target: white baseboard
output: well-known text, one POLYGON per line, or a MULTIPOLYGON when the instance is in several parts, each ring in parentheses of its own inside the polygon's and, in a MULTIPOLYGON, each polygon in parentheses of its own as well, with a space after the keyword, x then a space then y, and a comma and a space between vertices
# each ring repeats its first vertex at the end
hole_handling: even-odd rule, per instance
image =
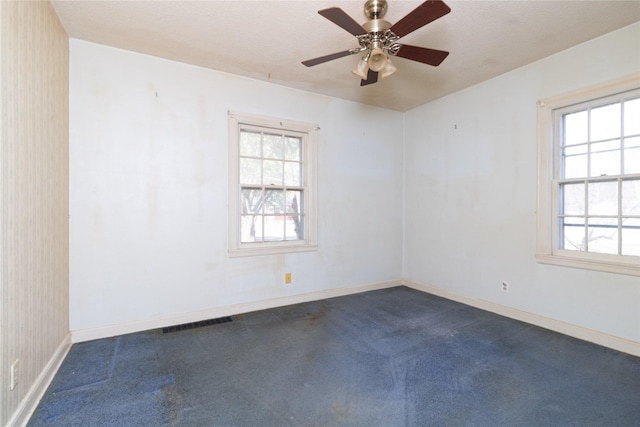
POLYGON ((640 357, 640 342, 633 341, 557 320, 488 301, 469 297, 454 293, 444 289, 426 285, 408 280, 403 280, 402 283, 408 287, 455 301, 504 316, 538 326, 576 338, 640 357))
POLYGON ((484 300, 460 295, 444 289, 426 285, 408 280, 396 280, 343 288, 336 288, 301 294, 280 297, 264 300, 219 307, 132 322, 71 331, 71 342, 76 343, 176 325, 272 308, 375 290, 388 288, 401 285, 459 302, 481 309, 528 323, 640 357, 640 343, 543 316, 484 300))
POLYGON ((342 296, 398 286, 402 284, 401 280, 381 282, 352 287, 336 288, 301 294, 280 297, 264 300, 207 309, 138 321, 112 325, 96 328, 83 329, 71 331, 72 342, 75 343, 104 338, 176 325, 204 320, 217 318, 294 304, 342 296))
POLYGON ((48 387, 66 356, 71 347, 71 335, 67 334, 54 353, 47 364, 30 389, 7 424, 10 427, 21 427, 26 425, 48 387))

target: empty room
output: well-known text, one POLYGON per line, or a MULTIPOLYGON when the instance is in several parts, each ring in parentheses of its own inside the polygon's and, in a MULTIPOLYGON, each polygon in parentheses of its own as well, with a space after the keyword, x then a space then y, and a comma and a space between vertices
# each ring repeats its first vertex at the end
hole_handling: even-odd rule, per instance
POLYGON ((0 426, 219 426, 640 425, 640 1, 66 1, 4 1, 0 1, 1 90, 0 131, 0 426))

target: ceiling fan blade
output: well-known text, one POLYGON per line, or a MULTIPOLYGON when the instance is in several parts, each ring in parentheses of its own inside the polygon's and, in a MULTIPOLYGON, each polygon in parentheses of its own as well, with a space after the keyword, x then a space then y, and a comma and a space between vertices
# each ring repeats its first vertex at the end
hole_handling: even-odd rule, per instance
POLYGON ((434 66, 440 65, 449 54, 450 52, 409 45, 402 45, 395 56, 404 58, 434 66))
POLYGON ((302 64, 308 67, 314 66, 319 64, 353 54, 349 49, 345 51, 337 52, 335 53, 319 57, 308 60, 302 61, 302 64))
POLYGON ((400 37, 402 37, 443 16, 450 12, 451 10, 442 0, 427 0, 399 21, 394 24, 390 29, 393 33, 400 37))
POLYGON ((359 24, 345 12, 341 9, 336 7, 321 10, 319 10, 318 13, 335 24, 339 26, 350 33, 355 36, 362 35, 367 33, 367 31, 363 29, 361 25, 359 24))
POLYGON ((377 82, 379 73, 371 70, 371 69, 368 70, 367 79, 365 80, 361 80, 360 86, 364 86, 375 83, 377 82))

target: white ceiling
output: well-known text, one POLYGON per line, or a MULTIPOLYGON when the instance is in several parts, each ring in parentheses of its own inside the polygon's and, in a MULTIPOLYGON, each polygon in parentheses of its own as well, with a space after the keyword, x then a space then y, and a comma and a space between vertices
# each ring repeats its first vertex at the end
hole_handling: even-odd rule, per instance
MULTIPOLYGON (((358 78, 351 73, 359 57, 349 56, 308 68, 302 65, 301 61, 359 46, 354 36, 317 14, 317 10, 338 6, 361 24, 366 21, 363 11, 364 1, 247 1, 84 1, 52 0, 55 10, 70 37, 116 47, 266 81, 281 85, 396 110, 404 111, 498 75, 640 20, 640 1, 496 1, 446 0, 452 12, 399 40, 403 43, 450 51, 449 57, 437 68, 401 58, 393 59, 399 72, 375 84, 360 88, 358 78)), ((385 19, 394 24, 423 1, 390 0, 385 19)))

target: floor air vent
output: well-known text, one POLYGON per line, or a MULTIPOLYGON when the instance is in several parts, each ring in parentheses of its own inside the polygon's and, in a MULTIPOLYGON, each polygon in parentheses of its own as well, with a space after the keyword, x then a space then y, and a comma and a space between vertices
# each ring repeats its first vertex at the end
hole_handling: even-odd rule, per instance
POLYGON ((218 324, 232 322, 233 320, 232 316, 223 317, 214 319, 210 319, 201 321, 166 327, 162 329, 163 333, 168 333, 197 328, 218 324))

